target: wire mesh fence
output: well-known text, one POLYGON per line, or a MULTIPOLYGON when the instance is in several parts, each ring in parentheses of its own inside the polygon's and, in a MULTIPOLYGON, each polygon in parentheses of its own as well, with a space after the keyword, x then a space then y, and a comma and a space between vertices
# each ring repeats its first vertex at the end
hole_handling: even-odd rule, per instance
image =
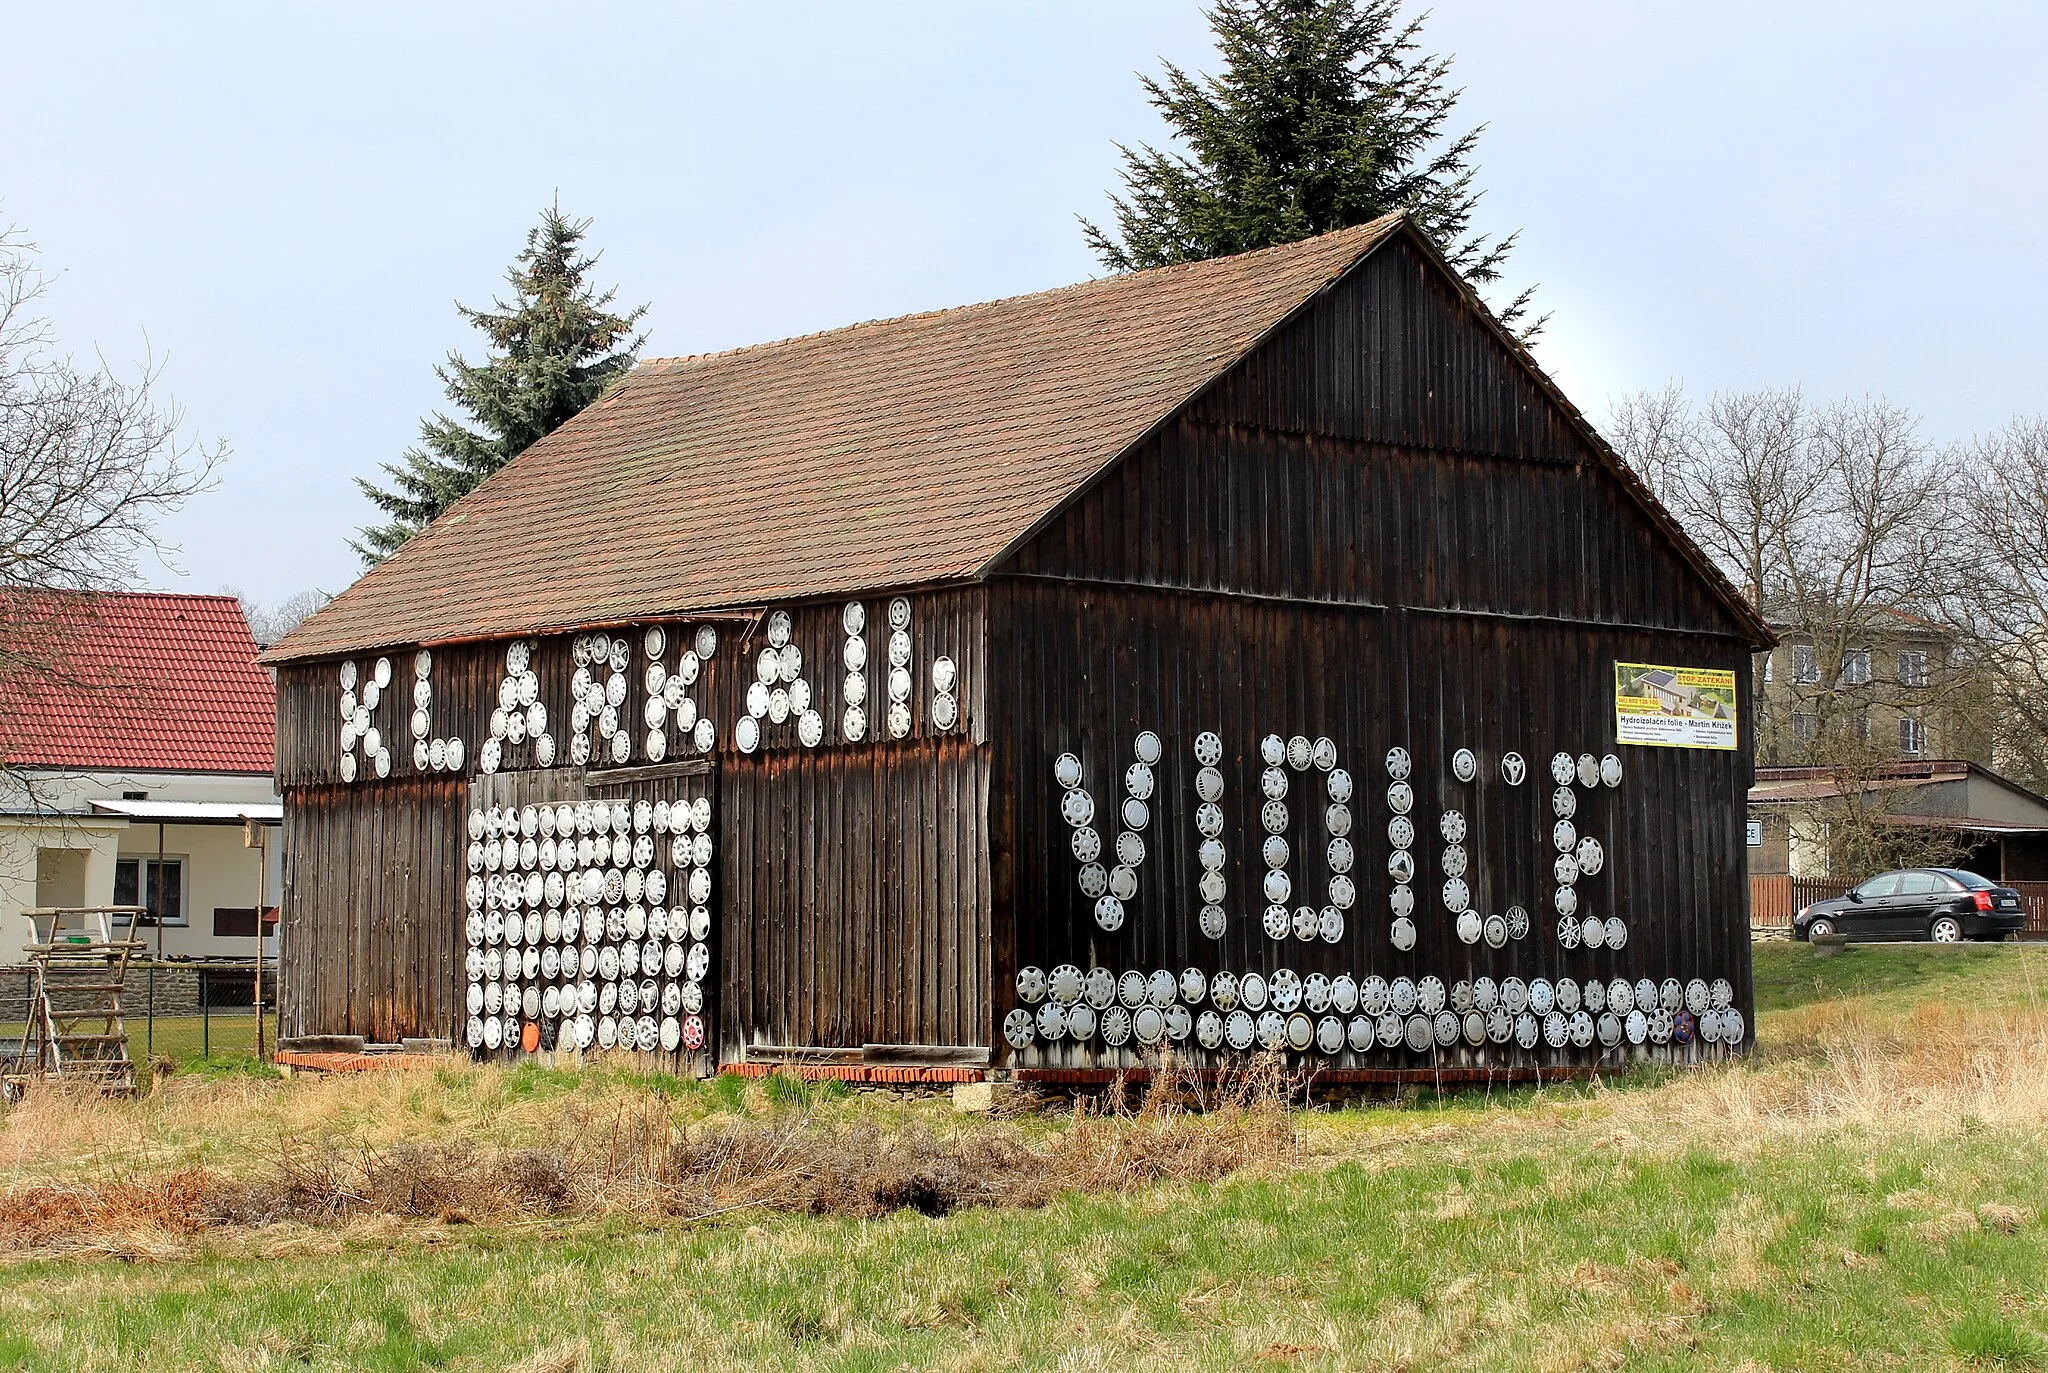
MULTIPOLYGON (((254 1059, 258 1042, 255 1004, 255 963, 136 962, 130 969, 121 995, 131 1058, 141 1063, 162 1059, 178 1064, 237 1058, 254 1059)), ((12 1061, 20 1051, 32 999, 31 980, 25 967, 0 968, 0 1065, 12 1061)), ((275 965, 267 961, 263 967, 263 1047, 268 1052, 276 1043, 275 965)))

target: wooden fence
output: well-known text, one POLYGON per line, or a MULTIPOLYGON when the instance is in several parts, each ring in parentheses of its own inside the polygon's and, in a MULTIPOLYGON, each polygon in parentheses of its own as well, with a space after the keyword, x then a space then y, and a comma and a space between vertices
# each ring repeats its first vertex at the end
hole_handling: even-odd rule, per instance
POLYGON ((1846 887, 1834 879, 1797 878, 1783 875, 1752 875, 1750 879, 1751 923, 1755 929, 1787 929, 1800 908, 1815 901, 1841 896, 1846 887))
MULTIPOLYGON (((1799 909, 1811 902, 1843 896, 1849 884, 1836 879, 1799 878, 1781 875, 1752 875, 1750 879, 1751 921, 1753 928, 1770 930, 1787 929, 1799 909)), ((2013 882, 2007 884, 2021 894, 2026 917, 2022 938, 2048 938, 2048 882, 2013 882)))

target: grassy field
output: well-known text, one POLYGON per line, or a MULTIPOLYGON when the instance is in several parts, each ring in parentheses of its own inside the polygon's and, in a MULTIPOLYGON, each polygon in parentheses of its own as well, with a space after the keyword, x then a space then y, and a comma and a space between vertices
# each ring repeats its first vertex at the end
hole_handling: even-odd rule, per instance
POLYGON ((1782 943, 1757 947, 1760 1051, 1749 1064, 1585 1086, 1285 1113, 1277 1135, 1260 1108, 1201 1116, 1151 1109, 1124 1120, 1040 1115, 986 1123, 923 1103, 724 1080, 708 1088, 623 1073, 467 1069, 274 1082, 220 1063, 172 1075, 152 1098, 113 1107, 43 1098, 0 1120, 1 1198, 89 1197, 102 1223, 12 1241, 1 1219, 0 1369, 533 1369, 802 1368, 1809 1369, 2048 1368, 2048 948, 1853 947, 1831 961, 1782 943), (322 1195, 383 1197, 395 1159, 457 1172, 469 1140, 511 1159, 567 1159, 569 1191, 594 1201, 528 1219, 495 1210, 476 1170, 444 1201, 365 1204, 325 1222, 299 1212, 261 1226, 178 1226, 157 1213, 166 1177, 290 1178, 322 1195), (939 1150, 988 1145, 991 1177, 1031 1150, 1061 1153, 1091 1188, 1040 1205, 963 1207, 941 1215, 845 1205, 818 1179, 869 1166, 911 1138, 939 1150), (809 1189, 678 1211, 617 1160, 679 1150, 734 1163, 738 1141, 829 1140, 793 1164, 809 1189), (1222 1166, 1153 1167, 1222 1150, 1222 1166))

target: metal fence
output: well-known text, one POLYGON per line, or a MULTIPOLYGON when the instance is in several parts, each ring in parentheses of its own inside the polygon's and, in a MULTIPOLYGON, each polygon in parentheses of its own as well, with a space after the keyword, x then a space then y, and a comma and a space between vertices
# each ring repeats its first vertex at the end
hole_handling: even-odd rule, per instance
MULTIPOLYGON (((1751 921, 1753 928, 1768 930, 1787 930, 1799 909, 1815 901, 1840 897, 1852 885, 1837 879, 1800 878, 1782 875, 1752 875, 1750 879, 1751 921)), ((2020 892, 2026 917, 2022 938, 2048 938, 2048 882, 2011 882, 2004 884, 2020 892)))
MULTIPOLYGON (((137 962, 130 965, 122 999, 131 1057, 139 1061, 161 1058, 179 1062, 254 1056, 257 1024, 254 1005, 255 963, 249 962, 137 962)), ((0 1061, 14 1058, 25 1028, 33 990, 28 968, 19 966, 0 967, 0 1061)), ((263 966, 264 1021, 263 1040, 266 1051, 275 1045, 276 969, 267 959, 263 966)))

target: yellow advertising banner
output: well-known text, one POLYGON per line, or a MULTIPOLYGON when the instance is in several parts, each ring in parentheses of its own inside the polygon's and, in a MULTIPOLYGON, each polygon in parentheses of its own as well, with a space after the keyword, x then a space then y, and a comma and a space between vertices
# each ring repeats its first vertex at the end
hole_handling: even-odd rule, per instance
POLYGON ((1667 747, 1733 750, 1737 748, 1737 695, 1734 671, 1619 662, 1615 666, 1615 705, 1619 743, 1667 747))

